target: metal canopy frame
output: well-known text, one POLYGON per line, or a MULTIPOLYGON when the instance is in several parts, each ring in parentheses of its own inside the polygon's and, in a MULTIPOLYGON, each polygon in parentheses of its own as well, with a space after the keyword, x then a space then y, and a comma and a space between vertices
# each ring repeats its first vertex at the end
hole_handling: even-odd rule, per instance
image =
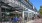
MULTIPOLYGON (((10 9, 14 8, 10 6, 6 3, 2 2, 0 2, 2 4, 0 6, 5 6, 6 7, 10 9)), ((0 7, 2 8, 4 7, 0 7)))

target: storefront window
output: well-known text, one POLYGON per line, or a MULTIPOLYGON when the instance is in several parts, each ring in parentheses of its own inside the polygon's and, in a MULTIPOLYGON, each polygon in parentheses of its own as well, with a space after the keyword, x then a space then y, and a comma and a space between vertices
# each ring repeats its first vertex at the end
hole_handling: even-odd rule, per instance
POLYGON ((31 18, 31 13, 28 13, 28 17, 31 18))
POLYGON ((5 9, 3 8, 1 8, 1 12, 5 12, 5 9))
POLYGON ((28 13, 26 12, 24 12, 24 18, 26 21, 28 17, 28 13))

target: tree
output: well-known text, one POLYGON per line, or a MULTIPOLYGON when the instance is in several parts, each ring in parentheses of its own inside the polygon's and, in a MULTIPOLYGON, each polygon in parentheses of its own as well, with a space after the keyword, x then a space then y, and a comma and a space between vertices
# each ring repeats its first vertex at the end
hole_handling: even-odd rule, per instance
POLYGON ((41 16, 42 14, 42 6, 40 6, 40 10, 39 11, 41 16))

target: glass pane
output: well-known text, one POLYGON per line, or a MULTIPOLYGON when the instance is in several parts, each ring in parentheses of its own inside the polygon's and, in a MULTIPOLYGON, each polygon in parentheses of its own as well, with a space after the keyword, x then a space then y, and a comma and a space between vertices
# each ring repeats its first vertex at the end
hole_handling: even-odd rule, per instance
POLYGON ((1 12, 5 12, 5 9, 3 8, 1 8, 1 12))
POLYGON ((26 12, 24 12, 24 18, 26 21, 28 17, 28 13, 26 12))

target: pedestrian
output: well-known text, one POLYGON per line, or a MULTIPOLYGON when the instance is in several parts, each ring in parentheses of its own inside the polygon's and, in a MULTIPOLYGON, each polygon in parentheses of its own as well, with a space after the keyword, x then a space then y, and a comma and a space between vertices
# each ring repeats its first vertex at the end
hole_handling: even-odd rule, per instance
POLYGON ((11 18, 11 21, 13 21, 13 18, 11 18))
POLYGON ((13 23, 18 23, 18 17, 17 16, 13 18, 13 23))
POLYGON ((19 23, 22 23, 22 17, 20 15, 19 20, 20 18, 19 23))
POLYGON ((41 17, 38 15, 37 18, 38 19, 41 17))
POLYGON ((34 20, 34 17, 32 17, 32 20, 34 20))

